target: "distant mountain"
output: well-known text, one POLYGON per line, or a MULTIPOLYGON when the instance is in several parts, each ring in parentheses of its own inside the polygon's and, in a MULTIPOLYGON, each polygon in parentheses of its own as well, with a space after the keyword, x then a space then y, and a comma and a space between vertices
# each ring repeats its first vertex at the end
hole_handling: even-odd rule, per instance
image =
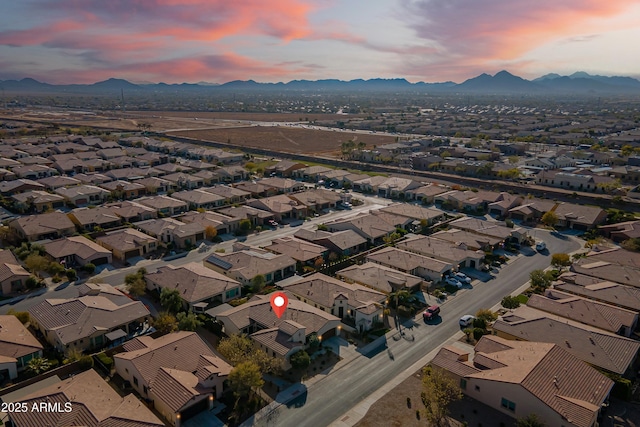
POLYGON ((492 76, 484 73, 459 84, 450 81, 437 83, 420 82, 412 83, 403 78, 385 79, 381 78, 367 79, 356 79, 348 81, 333 79, 313 80, 293 80, 288 82, 260 83, 253 80, 236 80, 221 84, 202 82, 193 84, 189 83, 172 84, 162 83, 146 83, 135 84, 123 79, 112 78, 91 84, 55 85, 40 82, 31 78, 0 81, 0 86, 5 92, 107 94, 119 96, 121 91, 130 93, 179 94, 214 93, 218 91, 273 91, 345 92, 352 91, 394 92, 411 91, 447 93, 447 92, 494 93, 542 94, 553 93, 605 93, 640 92, 640 81, 629 77, 592 75, 580 71, 567 76, 551 73, 530 81, 503 70, 492 76))

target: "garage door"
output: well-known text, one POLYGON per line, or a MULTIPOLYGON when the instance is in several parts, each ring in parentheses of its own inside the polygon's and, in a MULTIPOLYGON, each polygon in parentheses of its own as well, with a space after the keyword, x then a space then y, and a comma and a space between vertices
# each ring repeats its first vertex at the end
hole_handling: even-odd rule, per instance
POLYGON ((138 249, 134 249, 136 250, 132 250, 125 253, 125 259, 131 258, 132 257, 136 257, 140 256, 140 250, 138 249))
POLYGON ((106 257, 100 257, 102 258, 98 258, 92 261, 93 264, 97 266, 105 264, 109 263, 108 262, 108 258, 106 257))
POLYGON ((81 206, 81 205, 85 205, 89 202, 88 201, 87 199, 78 199, 76 205, 81 206))

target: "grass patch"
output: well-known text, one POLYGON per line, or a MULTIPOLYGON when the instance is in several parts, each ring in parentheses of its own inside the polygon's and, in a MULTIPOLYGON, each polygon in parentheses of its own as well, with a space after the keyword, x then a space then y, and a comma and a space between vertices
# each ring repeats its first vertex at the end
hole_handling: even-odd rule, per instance
POLYGON ((521 295, 517 295, 516 298, 520 304, 522 304, 523 305, 527 303, 529 298, 528 296, 524 294, 519 294, 521 295))

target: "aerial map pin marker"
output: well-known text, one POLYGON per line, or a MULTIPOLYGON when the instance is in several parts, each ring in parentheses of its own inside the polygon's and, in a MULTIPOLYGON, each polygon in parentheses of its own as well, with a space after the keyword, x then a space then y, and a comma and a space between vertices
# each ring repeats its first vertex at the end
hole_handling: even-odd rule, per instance
POLYGON ((287 307, 288 303, 288 299, 285 293, 280 292, 276 292, 272 294, 270 300, 271 306, 273 310, 279 319, 283 315, 287 307))

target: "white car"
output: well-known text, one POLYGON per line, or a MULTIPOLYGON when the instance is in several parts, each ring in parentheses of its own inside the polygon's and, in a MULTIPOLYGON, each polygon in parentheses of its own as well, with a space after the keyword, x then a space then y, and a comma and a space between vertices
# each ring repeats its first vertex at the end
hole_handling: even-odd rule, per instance
POLYGON ((445 283, 454 286, 458 288, 462 288, 463 286, 463 284, 455 278, 453 277, 448 277, 445 279, 445 283))
POLYGON ((470 284, 472 279, 465 274, 461 272, 456 272, 453 277, 462 283, 470 284))
POLYGON ((460 327, 467 327, 473 324, 475 317, 471 315, 465 315, 460 318, 459 323, 460 327))
POLYGON ((536 243, 536 245, 535 247, 537 251, 544 251, 546 248, 546 243, 541 241, 541 242, 536 243))

